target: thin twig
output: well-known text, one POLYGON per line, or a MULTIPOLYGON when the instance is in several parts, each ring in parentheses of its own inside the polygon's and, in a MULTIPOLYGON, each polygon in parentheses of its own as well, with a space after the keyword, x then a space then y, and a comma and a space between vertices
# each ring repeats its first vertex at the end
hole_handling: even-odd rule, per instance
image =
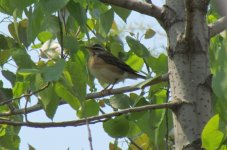
POLYGON ((28 97, 25 97, 26 102, 25 103, 24 111, 25 121, 28 122, 29 122, 27 116, 27 108, 30 97, 31 96, 26 96, 28 97))
POLYGON ((93 35, 97 37, 97 35, 93 29, 91 29, 91 27, 87 24, 86 23, 87 28, 93 33, 93 35))
POLYGON ((151 74, 150 68, 146 60, 146 59, 143 58, 146 68, 148 72, 148 74, 151 74))
POLYGON ((86 124, 88 132, 88 137, 90 148, 90 150, 93 150, 92 139, 91 130, 89 125, 89 121, 87 120, 86 119, 86 124))
POLYGON ((63 47, 64 49, 63 43, 64 45, 63 38, 63 32, 62 23, 60 17, 60 11, 58 11, 58 20, 60 32, 60 38, 61 52, 61 58, 64 59, 64 50, 63 47))
MULTIPOLYGON (((0 113, 0 117, 16 115, 24 114, 25 108, 21 108, 23 109, 15 109, 11 111, 5 112, 0 113)), ((41 104, 37 104, 33 106, 27 108, 26 112, 27 114, 30 113, 41 110, 42 109, 43 109, 42 105, 41 104)), ((59 104, 59 106, 67 103, 65 101, 61 101, 59 104)))
POLYGON ((100 108, 99 111, 103 114, 107 114, 100 108))
POLYGON ((137 145, 137 143, 136 143, 130 138, 128 138, 131 143, 132 144, 139 150, 144 150, 142 148, 137 145))
MULTIPOLYGON (((169 136, 168 134, 169 130, 168 113, 168 108, 166 108, 165 116, 166 124, 166 134, 165 139, 166 137, 165 141, 166 139, 165 143, 166 141, 166 150, 169 150, 168 142, 169 136)), ((169 83, 166 91, 166 104, 169 100, 170 89, 168 88, 170 88, 169 85, 169 83)))
POLYGON ((66 23, 66 22, 68 18, 65 17, 67 17, 66 14, 67 13, 68 13, 66 8, 64 8, 60 10, 60 14, 62 18, 63 25, 65 33, 67 36, 66 23))
POLYGON ((70 121, 60 122, 48 122, 44 123, 38 122, 23 122, 4 120, 0 120, 0 124, 5 124, 15 126, 24 126, 38 128, 42 128, 59 127, 78 126, 80 126, 85 125, 88 120, 89 124, 93 124, 111 119, 113 117, 133 112, 139 112, 149 110, 161 109, 166 108, 174 108, 184 103, 184 101, 175 101, 170 103, 156 104, 148 105, 137 107, 125 109, 107 114, 91 117, 90 117, 83 119, 70 121))
POLYGON ((4 22, 13 22, 9 19, 12 18, 11 16, 7 16, 3 18, 0 22, 0 24, 4 22), (8 21, 5 21, 6 20, 8 21))
POLYGON ((38 90, 30 93, 29 94, 25 94, 21 96, 7 100, 0 103, 0 106, 7 104, 15 100, 18 100, 25 97, 29 97, 38 93, 44 90, 49 86, 49 81, 47 84, 38 90))

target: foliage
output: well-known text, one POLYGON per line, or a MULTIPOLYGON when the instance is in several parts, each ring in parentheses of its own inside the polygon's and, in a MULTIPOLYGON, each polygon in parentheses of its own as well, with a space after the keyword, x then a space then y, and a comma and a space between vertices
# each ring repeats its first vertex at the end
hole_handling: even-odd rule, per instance
MULTIPOLYGON (((115 19, 118 15, 125 23, 131 11, 115 6, 109 6, 96 0, 81 1, 75 0, 51 0, 45 1, 27 0, 16 3, 12 0, 0 0, 1 12, 9 15, 12 21, 8 26, 10 35, 0 35, 0 41, 1 45, 0 58, 1 71, 3 75, 11 84, 9 89, 1 88, 2 92, 8 90, 11 94, 7 99, 14 98, 37 91, 48 84, 47 88, 37 93, 30 101, 35 102, 36 98, 41 103, 46 114, 52 120, 62 98, 76 111, 77 117, 81 118, 98 115, 100 107, 104 106, 94 100, 85 100, 87 88, 89 87, 90 91, 96 91, 94 80, 90 75, 86 66, 88 54, 84 46, 96 43, 101 43, 107 46, 114 55, 119 57, 134 69, 140 71, 143 67, 145 61, 147 61, 148 68, 158 75, 167 72, 167 57, 163 54, 158 57, 151 56, 149 49, 144 45, 140 43, 140 39, 133 34, 121 37, 118 35, 120 31, 115 19), (127 52, 123 45, 124 37, 127 42, 130 50, 127 52), (17 68, 7 67, 7 63, 15 63, 17 68), (61 57, 61 43, 64 48, 64 58, 61 57), (160 67, 154 66, 157 62, 163 65, 160 67), (31 54, 32 51, 38 51, 38 55, 31 54), (53 40, 59 43, 51 45, 53 40)), ((103 123, 104 130, 113 138, 119 138, 130 137, 139 145, 145 144, 138 140, 145 137, 149 142, 148 147, 162 147, 165 133, 164 122, 165 109, 152 112, 148 111, 119 116, 103 123)), ((145 105, 158 102, 159 103, 165 102, 166 97, 165 92, 166 85, 162 85, 158 91, 143 97, 133 93, 129 95, 122 94, 113 96, 104 101, 108 106, 118 110, 133 107, 145 105)), ((152 38, 156 32, 151 29, 146 30, 144 39, 152 38)), ((1 136, 11 137, 8 128, 15 129, 5 125, 1 136)), ((18 107, 19 103, 13 100, 13 106, 18 107)), ((1 145, 3 147, 11 149, 12 147, 1 145)), ((4 111, 10 109, 4 106, 4 111)), ((19 136, 15 132, 15 138, 19 136)))
MULTIPOLYGON (((226 149, 226 125, 227 121, 226 114, 227 101, 226 92, 226 78, 227 74, 226 70, 227 64, 225 59, 227 55, 227 47, 226 30, 219 35, 211 39, 209 51, 210 57, 211 71, 213 76, 212 81, 212 86, 213 94, 212 98, 213 102, 213 108, 215 113, 218 113, 218 115, 213 116, 204 128, 202 134, 202 144, 203 148, 208 149, 206 150, 217 149, 222 149, 222 150, 226 149)), ((209 11, 208 14, 208 22, 214 22, 220 17, 218 13, 216 8, 211 5, 212 6, 209 11)))
POLYGON ((224 139, 224 133, 219 130, 219 115, 214 115, 206 125, 203 130, 202 135, 202 143, 204 144, 201 146, 207 150, 222 149, 222 150, 226 149, 226 144, 223 143, 224 139))
MULTIPOLYGON (((148 72, 146 76, 150 76, 150 69, 156 75, 160 75, 167 72, 167 57, 164 53, 157 56, 153 56, 150 49, 141 43, 141 38, 134 33, 120 35, 119 27, 116 21, 116 16, 120 17, 126 23, 131 11, 115 6, 106 5, 98 0, 25 0, 21 1, 11 0, 0 0, 0 12, 9 15, 10 21, 8 28, 10 35, 0 34, 0 59, 1 73, 10 84, 9 88, 5 88, 5 81, 1 81, 0 91, 4 93, 5 98, 0 100, 2 101, 17 97, 37 91, 48 84, 48 87, 28 98, 29 101, 42 105, 47 117, 53 119, 60 102, 62 99, 70 105, 75 111, 78 118, 83 118, 98 115, 101 108, 105 106, 118 110, 151 104, 157 104, 166 102, 168 84, 159 84, 150 88, 145 95, 139 95, 135 93, 115 95, 103 101, 106 104, 102 104, 93 99, 86 100, 86 93, 96 91, 97 87, 92 76, 89 73, 86 65, 88 56, 85 46, 97 43, 102 43, 116 56, 120 58, 137 71, 148 72), (48 46, 46 50, 51 51, 51 55, 43 56, 40 51, 43 44, 52 40, 61 44, 57 46, 58 51, 48 46), (17 67, 9 67, 9 64, 15 64, 17 67), (36 56, 33 52, 38 52, 36 56), (127 46, 122 45, 126 42, 127 46), (62 45, 64 50, 60 49, 62 45)), ((168 121, 165 119, 166 113, 169 117, 171 114, 165 110, 150 111, 136 112, 119 116, 104 122, 103 127, 104 131, 110 136, 114 138, 129 138, 140 147, 144 149, 164 149, 165 145, 165 136, 167 132, 166 126, 172 127, 170 116, 168 121)), ((215 111, 220 113, 220 117, 226 122, 226 112, 224 108, 227 103, 226 87, 227 63, 223 63, 226 57, 226 37, 219 36, 212 39, 210 51, 211 65, 211 70, 214 75, 213 82, 213 89, 215 93, 215 111)), ((208 149, 215 147, 219 147, 223 137, 223 133, 217 132, 219 118, 215 117, 207 125, 204 130, 202 138, 204 147, 208 149), (218 145, 210 145, 211 139, 205 137, 211 132, 220 137, 216 144, 218 145), (211 124, 216 124, 215 128, 210 128, 211 124)), ((18 149, 20 141, 18 134, 20 129, 13 127, 2 125, 0 127, 0 147, 4 149, 18 149)), ((151 29, 147 29, 141 37, 145 39, 151 38, 155 35, 155 31, 151 29)), ((210 12, 209 18, 208 22, 213 22, 217 17, 216 12, 210 12)), ((0 113, 9 111, 11 107, 5 106, 0 106, 0 113)), ((13 109, 18 109, 20 104, 18 101, 12 101, 13 109)), ((7 117, 16 121, 22 121, 22 115, 17 115, 17 117, 7 117)), ((132 143, 128 145, 130 149, 136 149, 132 143)), ((113 147, 112 143, 109 147, 113 147)))

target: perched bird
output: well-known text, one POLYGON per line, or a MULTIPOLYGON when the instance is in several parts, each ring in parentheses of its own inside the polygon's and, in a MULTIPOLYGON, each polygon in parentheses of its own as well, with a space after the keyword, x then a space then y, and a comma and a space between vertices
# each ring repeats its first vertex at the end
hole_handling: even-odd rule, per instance
POLYGON ((139 74, 128 65, 118 58, 113 55, 109 52, 104 49, 100 44, 95 44, 90 47, 86 47, 89 51, 90 56, 88 62, 88 67, 92 75, 96 77, 97 79, 109 84, 110 85, 105 88, 106 90, 112 83, 112 87, 109 89, 112 89, 114 85, 115 84, 120 81, 122 81, 127 78, 136 79, 136 78, 140 78, 145 79, 145 76, 143 76, 139 74))

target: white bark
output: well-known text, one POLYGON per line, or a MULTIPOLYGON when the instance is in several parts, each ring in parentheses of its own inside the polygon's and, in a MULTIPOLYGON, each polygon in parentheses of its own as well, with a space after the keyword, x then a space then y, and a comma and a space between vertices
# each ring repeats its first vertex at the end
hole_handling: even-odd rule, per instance
POLYGON ((173 97, 184 101, 187 101, 192 104, 186 104, 176 109, 173 114, 175 134, 175 146, 177 150, 188 149, 200 149, 201 146, 199 140, 200 140, 201 132, 204 126, 210 117, 211 115, 211 94, 210 87, 205 84, 210 75, 208 53, 209 40, 208 35, 208 28, 206 24, 206 11, 207 10, 203 9, 205 4, 195 1, 191 1, 192 5, 190 6, 192 11, 190 15, 186 15, 185 9, 186 11, 185 2, 182 0, 167 0, 167 5, 175 11, 179 18, 183 18, 183 20, 171 25, 167 32, 169 39, 169 59, 168 63, 170 76, 169 75, 172 95, 173 97), (188 30, 190 37, 186 38, 185 37, 186 30, 188 30), (187 23, 191 24, 191 27, 185 28, 187 23))

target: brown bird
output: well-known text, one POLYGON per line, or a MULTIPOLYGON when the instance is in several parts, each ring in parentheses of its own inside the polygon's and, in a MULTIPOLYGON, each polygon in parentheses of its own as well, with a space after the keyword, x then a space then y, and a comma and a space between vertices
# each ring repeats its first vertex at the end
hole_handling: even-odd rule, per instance
POLYGON ((88 66, 89 70, 93 76, 95 76, 97 79, 109 84, 104 90, 107 89, 112 83, 112 87, 109 89, 112 89, 115 84, 127 78, 135 79, 140 78, 145 79, 145 76, 143 76, 139 74, 128 65, 124 62, 107 51, 99 44, 95 44, 90 47, 86 47, 89 51, 90 56, 88 62, 88 66))

